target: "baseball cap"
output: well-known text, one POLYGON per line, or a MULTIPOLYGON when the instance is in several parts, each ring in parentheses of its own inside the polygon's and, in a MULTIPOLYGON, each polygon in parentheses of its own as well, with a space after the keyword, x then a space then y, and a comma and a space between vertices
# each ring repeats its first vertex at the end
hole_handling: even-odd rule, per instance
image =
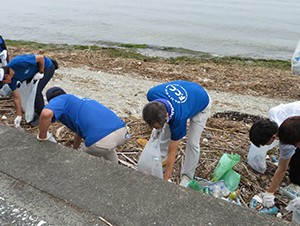
POLYGON ((4 73, 5 75, 4 70, 3 68, 2 68, 0 68, 0 90, 3 86, 4 73))
POLYGON ((66 94, 66 92, 62 89, 59 87, 52 87, 48 89, 46 93, 46 97, 48 102, 53 98, 57 96, 62 94, 66 94))

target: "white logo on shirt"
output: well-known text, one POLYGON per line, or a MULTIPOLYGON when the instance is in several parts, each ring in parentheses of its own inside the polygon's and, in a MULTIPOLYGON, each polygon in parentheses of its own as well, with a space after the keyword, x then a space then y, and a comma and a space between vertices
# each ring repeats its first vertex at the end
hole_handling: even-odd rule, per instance
POLYGON ((184 103, 188 99, 188 95, 185 89, 181 86, 177 84, 170 84, 166 86, 165 91, 167 95, 169 98, 177 103, 184 103))

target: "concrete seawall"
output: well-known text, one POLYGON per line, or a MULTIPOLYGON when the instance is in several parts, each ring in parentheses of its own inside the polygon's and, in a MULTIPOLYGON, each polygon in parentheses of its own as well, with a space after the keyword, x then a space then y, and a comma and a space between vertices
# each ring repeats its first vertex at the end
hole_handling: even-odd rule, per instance
MULTIPOLYGON (((291 223, 277 218, 200 193, 160 179, 108 161, 50 142, 39 142, 34 135, 0 124, 0 185, 11 180, 22 183, 24 187, 30 188, 30 192, 21 193, 19 198, 15 197, 11 202, 15 202, 30 195, 32 199, 38 196, 48 196, 44 199, 55 199, 57 203, 65 203, 57 206, 61 211, 52 212, 51 204, 45 201, 44 209, 42 213, 31 207, 29 212, 37 216, 42 214, 41 218, 50 225, 131 225, 135 226, 148 225, 281 225, 290 225, 291 223), (77 213, 84 215, 80 218, 74 218, 77 213)), ((9 198, 9 184, 1 194, 9 198)), ((0 222, 7 224, 7 222, 0 218, 0 222)), ((23 204, 25 209, 27 203, 23 204)))

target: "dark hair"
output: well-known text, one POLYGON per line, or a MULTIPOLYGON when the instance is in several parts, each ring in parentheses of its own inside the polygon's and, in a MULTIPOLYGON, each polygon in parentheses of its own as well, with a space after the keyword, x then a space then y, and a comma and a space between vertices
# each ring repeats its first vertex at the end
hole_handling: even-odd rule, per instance
POLYGON ((151 126, 155 124, 156 122, 162 125, 166 122, 166 113, 168 112, 167 107, 165 104, 159 101, 154 101, 147 103, 144 107, 142 113, 143 118, 146 123, 151 126))
POLYGON ((299 142, 300 142, 300 116, 295 116, 293 117, 287 118, 281 125, 279 128, 278 132, 278 136, 281 142, 285 144, 297 145, 295 144, 299 142))
MULTIPOLYGON (((6 66, 2 66, 2 67, 4 70, 4 75, 5 75, 10 73, 9 69, 10 68, 6 66)), ((4 81, 6 79, 5 76, 3 78, 4 81)))
POLYGON ((278 130, 278 126, 277 123, 273 122, 268 119, 260 119, 253 124, 250 130, 249 135, 250 140, 255 146, 259 147, 268 143, 272 137, 272 136, 276 134, 278 130))
POLYGON ((58 95, 66 94, 66 92, 62 89, 59 87, 51 87, 53 88, 49 88, 46 93, 46 98, 48 102, 55 97, 60 96, 58 95))

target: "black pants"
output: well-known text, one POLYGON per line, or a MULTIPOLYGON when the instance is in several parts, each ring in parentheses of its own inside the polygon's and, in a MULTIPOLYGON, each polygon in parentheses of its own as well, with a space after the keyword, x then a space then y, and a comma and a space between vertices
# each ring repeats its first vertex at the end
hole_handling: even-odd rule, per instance
POLYGON ((52 66, 46 69, 45 70, 44 76, 39 82, 37 89, 36 97, 35 102, 35 113, 39 115, 41 115, 40 114, 44 107, 44 100, 42 92, 44 88, 47 84, 54 74, 55 70, 55 66, 53 64, 52 66))
POLYGON ((298 148, 297 148, 294 155, 292 157, 289 164, 289 178, 291 182, 300 186, 300 149, 298 148))

